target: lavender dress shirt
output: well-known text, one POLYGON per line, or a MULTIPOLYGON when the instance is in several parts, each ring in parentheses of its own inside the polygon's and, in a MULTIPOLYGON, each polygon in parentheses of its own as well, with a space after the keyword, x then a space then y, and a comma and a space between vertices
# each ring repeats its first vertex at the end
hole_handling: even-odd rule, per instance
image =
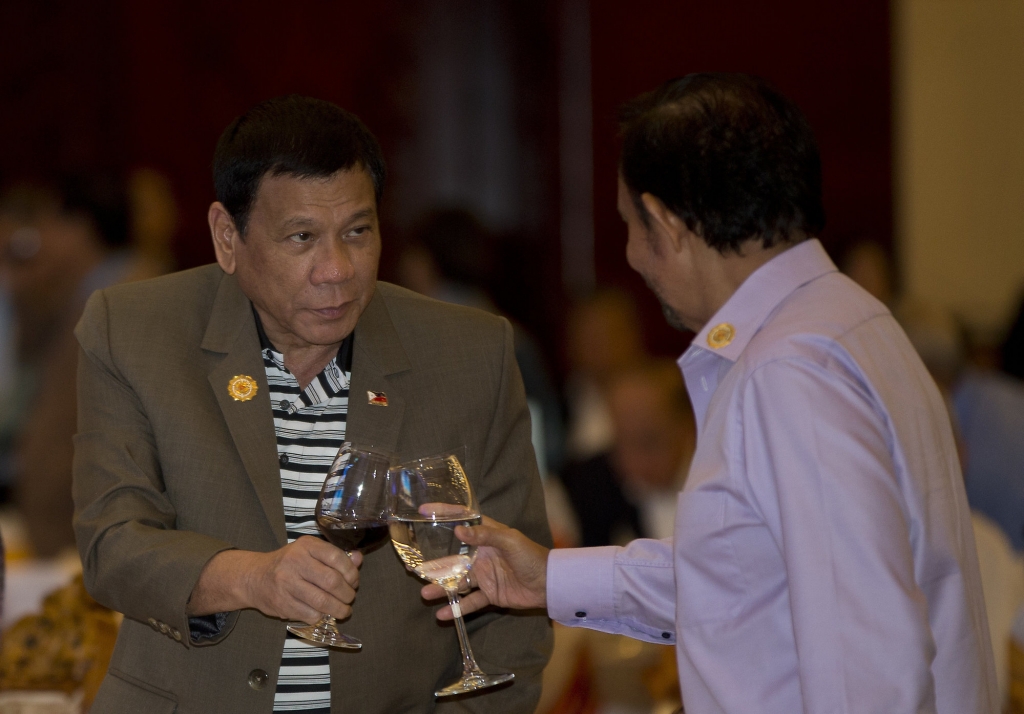
POLYGON ((637 540, 627 546, 552 551, 548 567, 548 613, 559 622, 675 645, 684 704, 688 714, 900 713, 995 714, 999 706, 971 523, 947 411, 935 385, 887 309, 838 272, 817 240, 808 240, 780 254, 749 277, 696 338, 679 361, 697 417, 698 442, 689 477, 678 498, 674 540, 637 540))

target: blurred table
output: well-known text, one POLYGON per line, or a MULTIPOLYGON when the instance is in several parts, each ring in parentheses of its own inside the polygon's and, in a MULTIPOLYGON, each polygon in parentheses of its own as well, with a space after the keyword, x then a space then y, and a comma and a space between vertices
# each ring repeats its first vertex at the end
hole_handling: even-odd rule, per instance
POLYGON ((30 548, 19 516, 15 511, 0 509, 0 527, 6 551, 6 582, 0 630, 5 630, 23 616, 40 612, 43 599, 51 592, 69 583, 76 574, 82 570, 77 553, 70 551, 58 558, 50 560, 32 559, 30 548))

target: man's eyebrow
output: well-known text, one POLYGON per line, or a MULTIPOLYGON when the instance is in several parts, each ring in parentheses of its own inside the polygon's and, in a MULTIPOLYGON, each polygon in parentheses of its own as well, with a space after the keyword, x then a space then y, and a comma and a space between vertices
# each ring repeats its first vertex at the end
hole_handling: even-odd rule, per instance
MULTIPOLYGON (((283 221, 281 225, 284 229, 311 227, 316 225, 317 221, 313 218, 299 215, 291 217, 283 221)), ((365 208, 355 213, 348 217, 346 224, 350 224, 363 219, 374 216, 376 212, 374 208, 365 208)))
POLYGON ((373 217, 376 213, 375 208, 366 208, 353 214, 349 218, 347 222, 348 223, 356 222, 365 218, 373 217))
POLYGON ((283 228, 304 227, 315 225, 315 220, 306 216, 294 216, 287 219, 281 224, 283 228))

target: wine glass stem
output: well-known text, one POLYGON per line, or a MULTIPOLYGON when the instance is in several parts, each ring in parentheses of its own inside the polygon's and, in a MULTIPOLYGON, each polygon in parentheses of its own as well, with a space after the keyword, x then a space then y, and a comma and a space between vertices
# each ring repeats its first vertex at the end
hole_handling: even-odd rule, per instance
POLYGON ((471 675, 484 676, 484 673, 480 669, 473 655, 464 621, 461 614, 461 609, 457 589, 455 588, 446 588, 446 593, 455 616, 455 624, 458 636, 462 654, 463 666, 463 676, 471 675))
POLYGON ((336 621, 334 617, 325 613, 321 615, 320 621, 314 626, 319 630, 327 634, 340 634, 336 626, 336 621))

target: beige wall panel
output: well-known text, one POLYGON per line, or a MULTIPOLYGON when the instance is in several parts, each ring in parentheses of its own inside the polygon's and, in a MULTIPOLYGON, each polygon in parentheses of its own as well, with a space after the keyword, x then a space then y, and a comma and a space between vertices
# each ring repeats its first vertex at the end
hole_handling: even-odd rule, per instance
POLYGON ((1007 321, 1024 286, 1024 0, 894 0, 895 177, 898 251, 905 285, 909 294, 953 309, 977 329, 994 335, 1007 321))

